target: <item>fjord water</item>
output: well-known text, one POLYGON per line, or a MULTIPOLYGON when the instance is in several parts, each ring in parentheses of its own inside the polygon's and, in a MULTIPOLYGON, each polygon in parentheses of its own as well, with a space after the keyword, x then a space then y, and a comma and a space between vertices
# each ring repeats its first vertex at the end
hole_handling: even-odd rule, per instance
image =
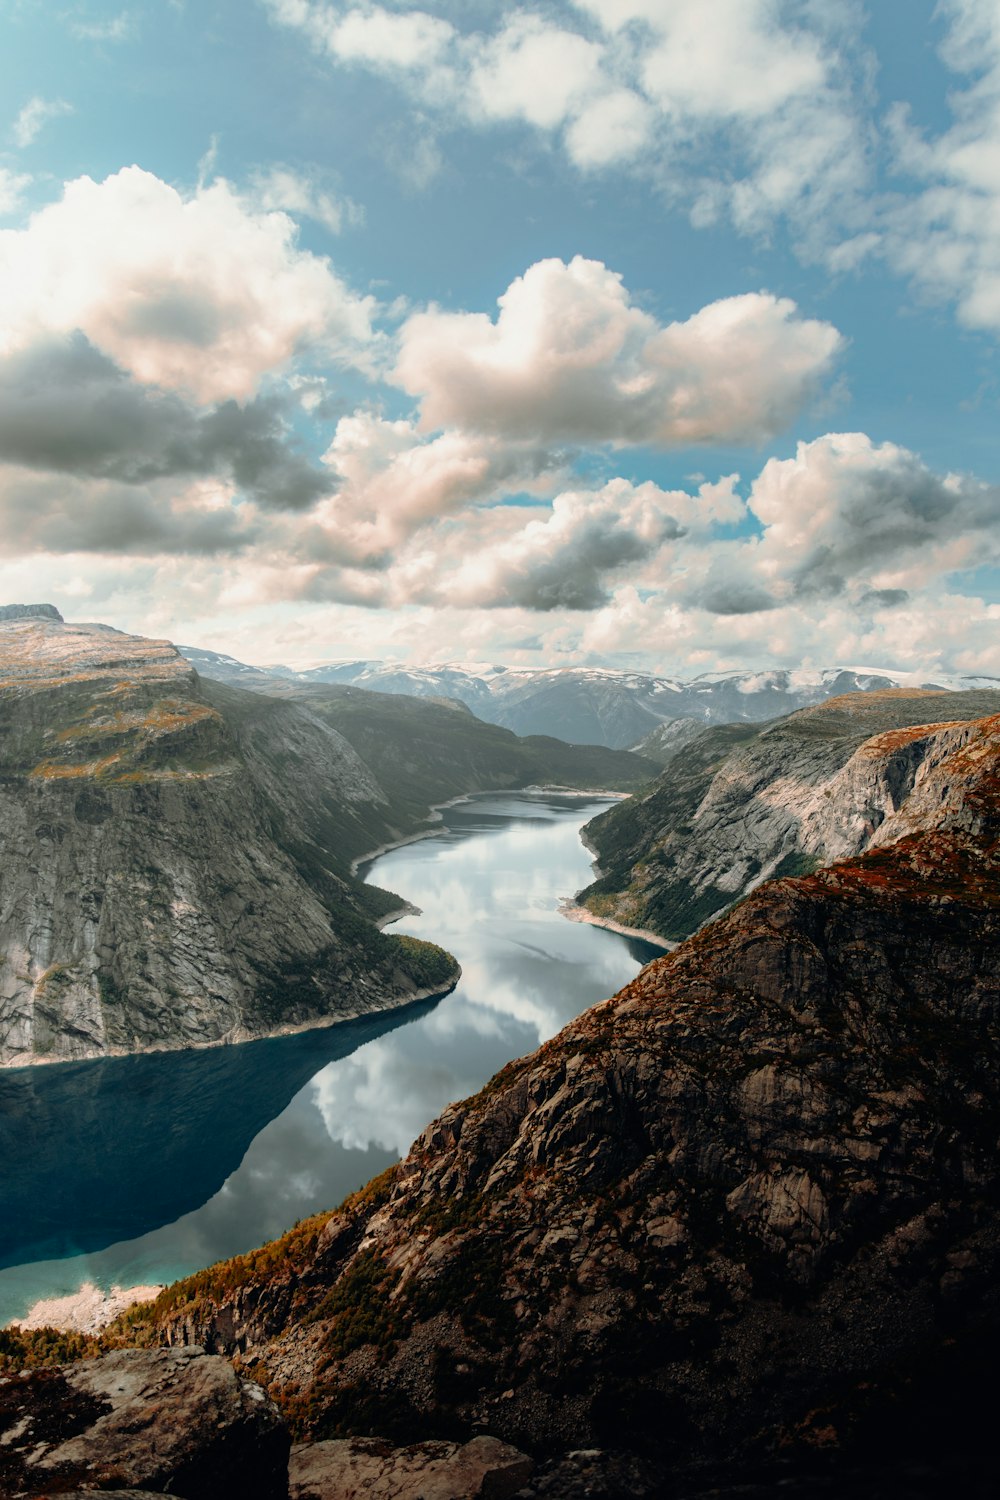
POLYGON ((608 799, 545 793, 483 795, 446 810, 434 835, 379 856, 365 873, 422 909, 392 929, 437 941, 459 957, 464 976, 450 995, 354 1022, 240 1046, 20 1069, 0 1074, 0 1325, 24 1313, 37 1299, 69 1295, 89 1280, 101 1287, 165 1282, 276 1237, 299 1218, 333 1205, 402 1155, 420 1130, 448 1103, 474 1092, 507 1061, 534 1049, 580 1011, 615 991, 661 950, 650 945, 562 917, 558 902, 588 882, 591 867, 578 830, 608 799))

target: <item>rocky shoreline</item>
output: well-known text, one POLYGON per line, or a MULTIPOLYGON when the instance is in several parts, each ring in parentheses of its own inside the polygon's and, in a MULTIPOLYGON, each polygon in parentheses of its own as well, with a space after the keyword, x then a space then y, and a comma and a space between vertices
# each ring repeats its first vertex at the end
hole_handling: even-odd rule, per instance
POLYGON ((88 1281, 74 1294, 37 1300, 23 1317, 12 1319, 7 1326, 24 1331, 53 1328, 61 1332, 99 1333, 129 1307, 153 1301, 164 1290, 163 1285, 138 1285, 126 1288, 116 1285, 105 1291, 88 1281))

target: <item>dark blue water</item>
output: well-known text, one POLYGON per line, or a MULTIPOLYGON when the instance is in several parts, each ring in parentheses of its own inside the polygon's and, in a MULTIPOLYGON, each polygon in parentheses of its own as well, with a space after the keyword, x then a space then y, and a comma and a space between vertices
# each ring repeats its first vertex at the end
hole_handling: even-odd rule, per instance
POLYGON ((604 804, 592 798, 523 793, 478 798, 447 810, 435 836, 381 856, 367 872, 423 909, 392 929, 437 940, 460 959, 464 976, 453 994, 375 1017, 289 1037, 217 1049, 21 1069, 0 1074, 0 1324, 24 1313, 38 1298, 68 1295, 90 1280, 101 1287, 167 1281, 273 1238, 301 1217, 333 1205, 396 1159, 445 1104, 476 1091, 504 1063, 535 1048, 582 1010, 622 987, 659 949, 560 916, 557 903, 587 882, 591 870, 578 828, 604 804))

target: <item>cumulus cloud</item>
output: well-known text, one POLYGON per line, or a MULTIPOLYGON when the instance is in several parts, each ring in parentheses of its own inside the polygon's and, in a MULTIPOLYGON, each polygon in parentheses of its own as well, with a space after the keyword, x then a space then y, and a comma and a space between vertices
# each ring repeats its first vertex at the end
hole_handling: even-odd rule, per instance
POLYGON ((51 120, 74 112, 73 106, 66 101, 60 99, 48 100, 40 96, 35 96, 26 103, 19 112, 12 127, 12 135, 17 146, 23 149, 33 144, 45 126, 51 120))
POLYGON ((232 400, 207 410, 195 408, 177 394, 138 384, 80 333, 70 338, 49 338, 0 362, 0 461, 19 466, 140 485, 173 476, 228 475, 243 492, 266 508, 296 510, 309 507, 332 489, 330 475, 311 463, 293 446, 283 418, 283 405, 274 395, 241 405, 232 400))
POLYGON ((608 581, 628 566, 646 561, 660 552, 664 544, 684 536, 686 528, 676 512, 687 513, 692 508, 689 495, 667 495, 651 483, 635 487, 624 480, 614 480, 597 492, 571 491, 556 496, 545 519, 533 519, 498 544, 467 551, 447 578, 447 597, 459 606, 520 607, 537 611, 596 609, 608 601, 608 581))
POLYGON ((421 403, 421 421, 426 430, 449 426, 549 442, 651 443, 664 446, 718 441, 756 441, 785 427, 811 396, 841 347, 841 336, 831 325, 800 317, 794 302, 761 292, 710 303, 686 321, 663 325, 632 303, 620 276, 601 263, 577 256, 567 265, 556 259, 537 262, 499 298, 500 316, 432 310, 413 315, 402 327, 394 380, 421 403))
POLYGON ((61 199, 35 213, 25 229, 0 231, 0 354, 32 345, 42 335, 83 331, 92 343, 142 382, 180 389, 202 402, 251 397, 265 374, 286 367, 305 346, 315 347, 332 360, 365 362, 372 342, 373 299, 356 295, 335 275, 328 261, 298 248, 294 223, 285 213, 256 210, 221 179, 186 195, 139 167, 129 167, 98 183, 85 176, 66 185, 61 199))
POLYGON ((29 554, 101 554, 107 560, 138 555, 148 557, 235 556, 256 539, 257 531, 252 520, 233 507, 230 487, 196 482, 179 489, 176 484, 137 485, 50 474, 5 465, 0 471, 0 514, 7 557, 29 554))
POLYGON ((829 434, 810 443, 799 443, 794 459, 771 459, 753 484, 748 505, 764 527, 763 539, 746 554, 753 557, 759 575, 788 597, 834 597, 869 580, 878 592, 924 583, 931 577, 1000 558, 1000 488, 969 476, 934 474, 915 453, 891 443, 875 444, 865 433, 829 434))

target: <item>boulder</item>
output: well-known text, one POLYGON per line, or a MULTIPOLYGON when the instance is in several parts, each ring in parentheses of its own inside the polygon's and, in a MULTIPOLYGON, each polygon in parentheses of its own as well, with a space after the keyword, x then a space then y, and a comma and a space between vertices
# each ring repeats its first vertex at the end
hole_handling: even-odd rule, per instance
POLYGON ((196 1347, 154 1350, 124 1349, 78 1365, 26 1372, 0 1384, 0 1493, 14 1497, 35 1497, 73 1489, 165 1492, 191 1500, 216 1500, 220 1495, 239 1495, 240 1500, 285 1500, 289 1438, 276 1409, 260 1387, 239 1377, 229 1363, 196 1347))
POLYGON ((303 1445, 293 1448, 289 1464, 289 1500, 354 1500, 354 1496, 375 1500, 509 1500, 530 1478, 534 1464, 525 1454, 493 1437, 480 1436, 464 1444, 434 1440, 399 1448, 378 1438, 356 1438, 303 1445))

